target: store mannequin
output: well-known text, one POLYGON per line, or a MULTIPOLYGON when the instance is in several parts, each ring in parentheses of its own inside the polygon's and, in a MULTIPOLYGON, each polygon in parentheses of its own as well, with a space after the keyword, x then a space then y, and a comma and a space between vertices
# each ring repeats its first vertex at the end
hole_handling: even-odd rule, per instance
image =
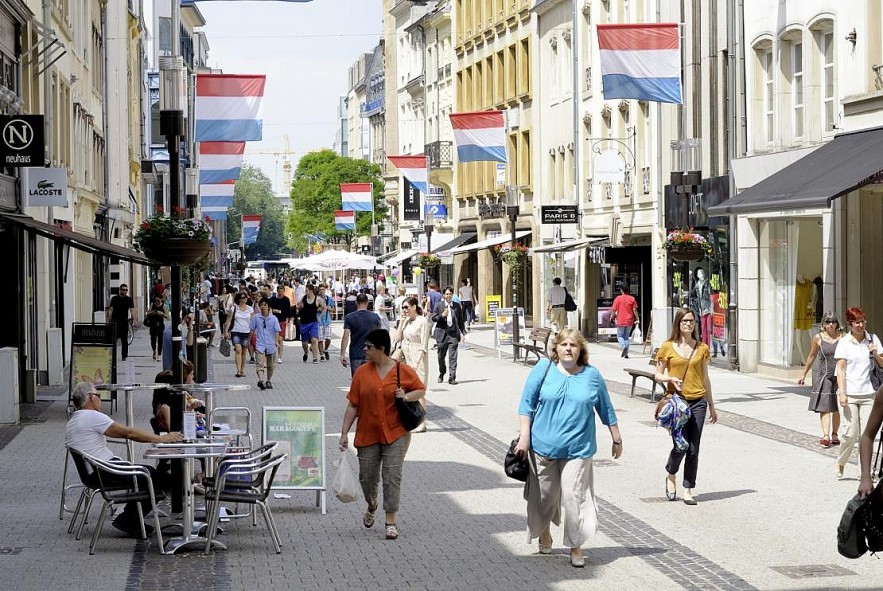
POLYGON ((692 307, 700 322, 701 338, 706 345, 711 346, 711 332, 712 306, 709 282, 706 279, 704 270, 698 267, 695 271, 694 283, 691 293, 692 307))
POLYGON ((801 362, 806 358, 804 344, 810 342, 812 325, 815 317, 815 304, 813 300, 813 282, 809 281, 803 274, 798 274, 795 289, 794 320, 794 343, 797 350, 797 357, 801 362))
POLYGON ((822 318, 824 306, 823 301, 823 282, 822 278, 817 276, 813 281, 813 285, 811 301, 814 307, 814 319, 815 323, 822 323, 822 318))

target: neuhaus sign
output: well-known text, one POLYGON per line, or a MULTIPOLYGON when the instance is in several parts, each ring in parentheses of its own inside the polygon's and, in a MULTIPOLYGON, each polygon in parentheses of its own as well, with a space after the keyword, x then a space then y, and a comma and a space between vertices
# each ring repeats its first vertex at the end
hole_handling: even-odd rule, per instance
POLYGON ((14 116, 0 116, 0 160, 5 165, 11 167, 23 167, 40 166, 45 163, 44 120, 42 115, 18 115, 14 116))

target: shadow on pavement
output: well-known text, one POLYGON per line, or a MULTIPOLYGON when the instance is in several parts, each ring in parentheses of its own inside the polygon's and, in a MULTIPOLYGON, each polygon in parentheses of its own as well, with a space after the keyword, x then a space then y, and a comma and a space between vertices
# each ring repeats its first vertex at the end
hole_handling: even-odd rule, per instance
POLYGON ((721 500, 749 494, 755 494, 758 492, 753 489, 739 489, 741 490, 721 491, 705 493, 695 495, 695 499, 701 502, 705 502, 721 500))

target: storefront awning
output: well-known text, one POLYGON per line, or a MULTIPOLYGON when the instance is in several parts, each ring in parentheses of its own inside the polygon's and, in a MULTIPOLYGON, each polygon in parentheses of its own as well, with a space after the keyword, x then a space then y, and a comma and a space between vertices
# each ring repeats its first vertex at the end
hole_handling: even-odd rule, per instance
MULTIPOLYGON (((505 233, 495 237, 471 244, 458 247, 450 251, 450 254, 460 254, 494 246, 511 240, 511 233, 505 233)), ((532 230, 517 230, 515 236, 516 240, 532 234, 532 230)))
POLYGON ((478 233, 473 232, 466 232, 432 250, 432 253, 437 254, 448 254, 447 251, 450 251, 475 239, 478 233))
POLYGON ((531 254, 536 253, 555 253, 567 251, 577 250, 594 246, 601 246, 609 242, 609 238, 605 237, 597 237, 595 238, 588 238, 572 240, 535 247, 530 249, 531 254))
POLYGON ((398 255, 400 251, 399 250, 395 250, 388 253, 381 255, 377 257, 377 263, 383 263, 388 260, 398 255))
POLYGON ((405 251, 399 253, 382 264, 388 267, 394 267, 399 266, 402 262, 411 258, 420 253, 418 250, 412 250, 414 249, 405 251))
POLYGON ((34 219, 28 216, 16 214, 0 214, 0 220, 10 223, 54 241, 60 241, 80 250, 94 254, 99 254, 133 262, 139 264, 153 266, 159 266, 159 264, 137 251, 103 241, 93 237, 63 229, 34 219))
POLYGON ((875 176, 883 170, 883 127, 869 129, 837 135, 834 139, 783 169, 721 204, 708 208, 708 215, 712 216, 829 207, 832 200, 873 181, 875 176))

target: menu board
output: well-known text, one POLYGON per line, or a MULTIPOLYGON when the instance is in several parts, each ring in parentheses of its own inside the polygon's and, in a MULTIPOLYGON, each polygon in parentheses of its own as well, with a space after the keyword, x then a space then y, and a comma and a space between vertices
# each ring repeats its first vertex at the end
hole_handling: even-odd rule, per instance
POLYGON ((262 436, 263 443, 279 442, 278 451, 288 454, 287 460, 281 464, 276 474, 273 485, 274 489, 304 489, 325 490, 324 427, 324 407, 263 407, 262 436))

